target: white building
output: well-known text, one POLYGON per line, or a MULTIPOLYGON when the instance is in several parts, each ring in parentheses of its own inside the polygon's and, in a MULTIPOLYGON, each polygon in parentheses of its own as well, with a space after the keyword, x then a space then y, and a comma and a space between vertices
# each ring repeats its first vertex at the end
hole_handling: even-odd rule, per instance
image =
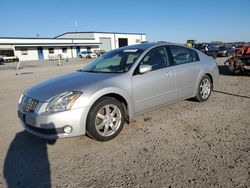
POLYGON ((54 38, 28 38, 6 37, 0 37, 0 47, 8 46, 9 49, 10 45, 13 49, 15 54, 19 59, 19 61, 49 59, 61 55, 65 58, 76 58, 80 52, 88 50, 93 51, 96 49, 101 49, 107 51, 124 46, 138 44, 146 40, 146 34, 138 33, 123 33, 101 32, 68 32, 58 36, 54 38))

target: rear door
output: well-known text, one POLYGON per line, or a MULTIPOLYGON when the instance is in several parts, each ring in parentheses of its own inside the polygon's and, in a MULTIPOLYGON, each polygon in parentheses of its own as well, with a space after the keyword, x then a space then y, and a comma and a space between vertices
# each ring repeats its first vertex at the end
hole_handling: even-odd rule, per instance
POLYGON ((199 58, 197 52, 188 48, 180 46, 176 46, 172 45, 169 47, 174 64, 176 75, 176 86, 178 91, 177 94, 177 98, 181 99, 182 98, 187 98, 191 97, 195 94, 196 90, 195 86, 196 84, 197 79, 200 72, 201 71, 199 58))
POLYGON ((170 60, 165 47, 158 47, 153 49, 147 54, 145 56, 140 63, 137 68, 132 78, 133 94, 134 105, 135 109, 135 113, 142 112, 150 108, 164 104, 174 100, 176 92, 175 75, 174 67, 170 65, 170 60), (150 72, 143 74, 139 74, 139 66, 145 64, 152 65, 152 69, 150 72))

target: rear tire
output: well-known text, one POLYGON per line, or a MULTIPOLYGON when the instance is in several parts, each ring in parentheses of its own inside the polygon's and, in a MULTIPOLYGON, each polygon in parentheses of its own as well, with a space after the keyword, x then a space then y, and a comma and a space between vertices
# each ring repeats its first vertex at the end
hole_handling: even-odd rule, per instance
POLYGON ((212 89, 213 88, 211 80, 209 76, 205 75, 204 75, 199 83, 196 96, 195 98, 198 102, 202 102, 207 100, 210 97, 212 89))
POLYGON ((87 133, 90 137, 96 140, 101 141, 107 141, 116 137, 121 131, 124 125, 125 119, 125 111, 123 106, 120 102, 113 98, 109 97, 104 97, 95 102, 95 103, 91 108, 87 118, 87 126, 86 124, 87 133))

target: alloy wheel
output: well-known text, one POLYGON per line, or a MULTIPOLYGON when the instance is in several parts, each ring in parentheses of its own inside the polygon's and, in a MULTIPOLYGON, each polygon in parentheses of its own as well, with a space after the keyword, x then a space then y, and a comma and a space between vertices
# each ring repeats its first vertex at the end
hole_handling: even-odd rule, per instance
POLYGON ((202 80, 200 86, 200 96, 201 96, 203 100, 205 100, 209 97, 211 90, 211 84, 209 79, 206 78, 202 80))
POLYGON ((98 112, 95 119, 95 127, 98 133, 103 136, 110 136, 114 134, 119 128, 121 124, 121 121, 122 115, 120 110, 116 105, 110 104, 103 106, 98 112))

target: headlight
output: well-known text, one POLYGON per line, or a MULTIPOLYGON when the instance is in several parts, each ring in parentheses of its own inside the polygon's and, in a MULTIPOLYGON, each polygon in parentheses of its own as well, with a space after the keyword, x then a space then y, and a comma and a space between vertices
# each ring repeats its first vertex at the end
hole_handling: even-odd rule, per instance
POLYGON ((19 99, 18 104, 20 104, 22 102, 23 98, 24 95, 22 94, 19 99))
POLYGON ((70 110, 77 99, 82 93, 83 92, 77 91, 72 91, 74 92, 69 92, 58 96, 51 100, 47 106, 46 109, 47 112, 58 112, 68 110, 70 110))

